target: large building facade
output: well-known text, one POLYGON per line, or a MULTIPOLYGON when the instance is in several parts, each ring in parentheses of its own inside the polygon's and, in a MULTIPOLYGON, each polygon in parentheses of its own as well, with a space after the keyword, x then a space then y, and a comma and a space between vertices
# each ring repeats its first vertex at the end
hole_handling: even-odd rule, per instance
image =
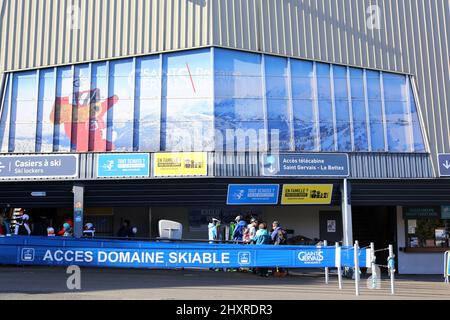
POLYGON ((167 218, 183 222, 188 238, 205 237, 204 220, 211 216, 228 216, 251 213, 267 220, 278 219, 296 236, 321 239, 369 242, 374 241, 380 248, 395 243, 399 273, 441 273, 443 252, 448 248, 450 181, 441 175, 441 154, 450 153, 450 2, 445 0, 64 0, 0 0, 0 198, 0 207, 28 207, 40 216, 46 210, 60 216, 72 211, 80 213, 79 221, 95 220, 104 235, 111 235, 125 218, 140 226, 140 236, 155 236, 157 220, 167 218), (237 184, 251 186, 263 184, 333 187, 327 204, 277 202, 269 205, 243 203, 233 206, 227 201, 229 186, 237 184), (348 174, 339 176, 323 174, 309 175, 266 174, 268 154, 287 159, 292 156, 347 156, 348 174), (76 156, 76 171, 69 176, 32 174, 39 156, 46 161, 49 155, 76 156), (148 159, 147 174, 105 175, 101 166, 113 156, 148 159), (162 174, 158 165, 176 162, 174 158, 190 162, 183 172, 162 174), (2 164, 22 159, 15 174, 1 176, 2 164))

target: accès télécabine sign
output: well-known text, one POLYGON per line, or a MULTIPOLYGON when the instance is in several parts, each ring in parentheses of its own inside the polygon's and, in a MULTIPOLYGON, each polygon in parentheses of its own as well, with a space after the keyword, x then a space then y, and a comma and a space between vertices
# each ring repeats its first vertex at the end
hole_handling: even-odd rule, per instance
POLYGON ((265 176, 281 176, 314 177, 349 177, 349 160, 347 154, 333 154, 319 153, 315 154, 285 153, 281 153, 279 154, 263 154, 261 159, 262 167, 262 174, 265 176))

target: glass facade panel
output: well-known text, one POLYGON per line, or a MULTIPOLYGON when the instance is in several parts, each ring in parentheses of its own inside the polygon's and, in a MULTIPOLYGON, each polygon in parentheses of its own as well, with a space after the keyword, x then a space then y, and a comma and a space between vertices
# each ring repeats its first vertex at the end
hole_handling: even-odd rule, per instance
POLYGON ((264 151, 268 148, 284 151, 355 152, 426 152, 426 146, 411 85, 408 76, 327 64, 219 48, 208 48, 180 52, 22 72, 9 74, 6 87, 2 93, 2 113, 0 117, 0 152, 31 152, 180 151, 264 151))
POLYGON ((212 97, 213 92, 212 81, 212 58, 210 49, 201 49, 187 53, 174 53, 163 56, 163 77, 162 100, 162 149, 166 151, 186 151, 213 150, 214 128, 214 117, 212 97))
POLYGON ((352 112, 354 143, 354 151, 359 152, 365 152, 369 150, 368 142, 367 123, 366 110, 364 88, 364 77, 363 70, 354 68, 350 68, 351 97, 352 112))

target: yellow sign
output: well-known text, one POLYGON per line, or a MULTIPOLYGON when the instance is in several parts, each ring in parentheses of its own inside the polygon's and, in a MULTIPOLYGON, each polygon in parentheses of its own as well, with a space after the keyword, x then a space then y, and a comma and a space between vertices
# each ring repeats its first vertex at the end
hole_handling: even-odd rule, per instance
POLYGON ((330 204, 332 199, 333 185, 283 185, 282 204, 285 205, 297 205, 330 204))
POLYGON ((153 159, 154 177, 181 176, 207 176, 207 152, 189 152, 185 153, 181 152, 179 153, 155 153, 153 159))

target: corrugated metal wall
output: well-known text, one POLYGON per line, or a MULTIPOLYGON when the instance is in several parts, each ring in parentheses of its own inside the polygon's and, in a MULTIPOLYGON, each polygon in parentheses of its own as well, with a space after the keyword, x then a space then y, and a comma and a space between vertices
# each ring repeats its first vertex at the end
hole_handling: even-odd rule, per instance
POLYGON ((423 116, 435 163, 437 153, 450 152, 450 0, 218 0, 213 2, 214 45, 292 56, 341 64, 413 74, 416 78, 420 107, 423 116), (373 21, 367 10, 375 9, 378 5, 381 29, 369 29, 368 21, 373 21))
POLYGON ((205 46, 211 44, 211 12, 206 0, 0 0, 0 70, 17 70, 51 65, 64 64, 166 51, 194 47, 205 46))
POLYGON ((445 0, 99 0, 0 0, 0 72, 144 54, 181 49, 213 45, 292 56, 341 64, 413 74, 416 78, 420 108, 422 112, 435 163, 437 153, 450 152, 450 1, 445 0), (380 8, 381 29, 369 29, 367 23, 369 19, 368 9, 374 5, 380 8))

